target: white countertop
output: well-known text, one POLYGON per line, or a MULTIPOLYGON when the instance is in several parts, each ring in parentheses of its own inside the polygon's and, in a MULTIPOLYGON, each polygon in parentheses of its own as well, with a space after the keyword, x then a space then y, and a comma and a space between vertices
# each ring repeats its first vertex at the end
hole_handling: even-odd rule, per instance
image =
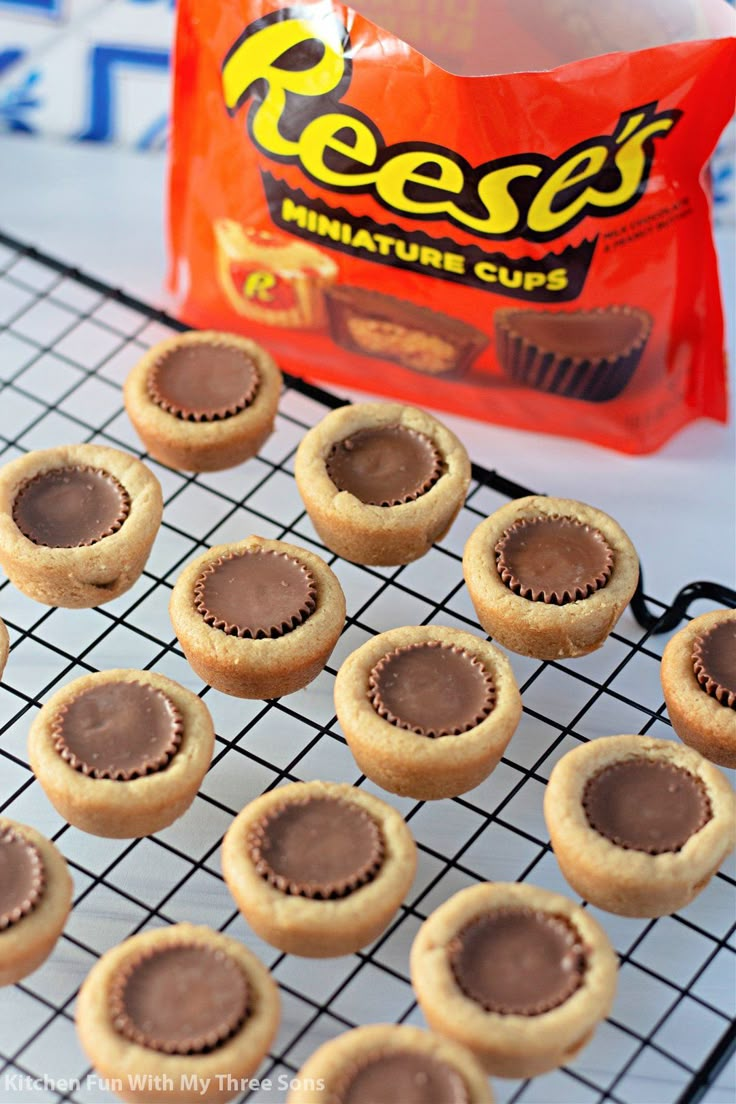
MULTIPOLYGON (((590 502, 615 516, 630 534, 639 551, 649 593, 668 601, 682 585, 700 578, 735 585, 736 497, 733 489, 736 452, 732 394, 732 419, 728 428, 704 419, 686 428, 654 456, 629 457, 583 443, 507 429, 455 417, 445 418, 466 444, 474 460, 536 490, 590 502)), ((13 135, 0 138, 0 228, 146 301, 165 306, 163 283, 165 268, 164 214, 165 158, 116 148, 53 142, 13 135)), ((726 302, 730 305, 731 364, 736 364, 734 311, 736 284, 734 232, 732 227, 719 233, 726 302)))

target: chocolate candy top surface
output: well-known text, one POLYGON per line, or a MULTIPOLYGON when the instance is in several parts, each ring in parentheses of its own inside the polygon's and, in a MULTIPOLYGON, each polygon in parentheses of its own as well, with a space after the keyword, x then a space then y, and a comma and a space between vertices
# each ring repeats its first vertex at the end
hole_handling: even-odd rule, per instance
POLYGON ((358 1064, 356 1069, 348 1074, 330 1096, 330 1104, 468 1104, 469 1098, 467 1087, 460 1073, 446 1062, 420 1051, 392 1049, 372 1055, 358 1064))
POLYGON ((130 512, 130 498, 124 487, 108 472, 84 466, 69 466, 41 472, 28 480, 20 487, 13 505, 13 519, 23 534, 36 545, 53 548, 69 548, 93 545, 121 528, 130 512))
POLYGON ((405 504, 422 496, 435 484, 441 475, 442 463, 440 454, 428 436, 400 425, 387 425, 361 429, 333 445, 326 461, 327 473, 338 490, 349 492, 365 504, 388 507, 405 504))
POLYGON ((355 803, 329 796, 311 796, 301 800, 290 801, 266 814, 252 829, 249 840, 250 855, 259 874, 279 890, 290 895, 327 900, 347 896, 376 876, 383 860, 384 847, 380 828, 371 816, 355 803))
POLYGON ((699 683, 708 694, 727 707, 736 708, 736 618, 722 621, 697 637, 693 649, 692 659, 694 672, 699 683))
POLYGON ((0 826, 0 932, 17 923, 34 909, 42 897, 45 883, 45 873, 42 857, 34 844, 12 828, 0 826))
POLYGON ((52 725, 55 749, 74 769, 94 778, 127 781, 153 773, 168 765, 180 745, 183 732, 183 722, 180 712, 168 696, 149 684, 112 681, 91 686, 58 710, 52 725))
POLYGON ((369 697, 378 714, 397 727, 428 737, 442 737, 461 734, 476 726, 492 711, 495 701, 493 681, 479 660, 462 648, 436 641, 430 641, 401 647, 384 656, 371 671, 369 678, 369 697))
POLYGON ((207 623, 229 635, 252 639, 275 638, 290 632, 304 622, 316 608, 316 588, 312 574, 304 564, 288 555, 270 550, 250 549, 221 557, 209 565, 198 578, 194 590, 195 606, 207 623))
POLYGON ((113 980, 110 991, 110 1011, 115 1030, 125 1038, 146 1048, 167 1054, 188 1055, 201 1054, 213 1050, 233 1035, 246 1019, 249 1009, 249 989, 247 979, 239 964, 227 953, 206 944, 181 944, 157 946, 126 965, 113 980))
POLYGON ((537 517, 519 519, 506 530, 495 546, 497 570, 503 582, 510 590, 526 599, 547 604, 563 605, 586 598, 605 586, 612 574, 614 563, 613 553, 602 532, 571 517, 542 515, 537 517))
POLYGON ((641 756, 620 761, 605 767, 587 781, 582 798, 585 814, 592 828, 620 847, 656 855, 679 851, 712 817, 710 802, 704 784, 687 770, 669 763, 641 756))
POLYGON ((524 908, 508 907, 482 914, 462 928, 448 946, 449 961, 457 984, 464 994, 490 1012, 506 1015, 537 1016, 561 1005, 582 985, 586 966, 586 953, 579 934, 567 920, 554 914, 524 908))
POLYGON ((198 342, 176 346, 164 353, 151 367, 147 378, 148 393, 155 404, 180 419, 195 422, 210 422, 226 419, 246 409, 253 401, 258 391, 260 376, 257 364, 242 348, 222 342, 198 342))
POLYGON ((578 360, 617 358, 645 339, 651 326, 643 312, 611 309, 607 310, 560 312, 530 311, 508 312, 506 324, 527 341, 541 349, 578 360))

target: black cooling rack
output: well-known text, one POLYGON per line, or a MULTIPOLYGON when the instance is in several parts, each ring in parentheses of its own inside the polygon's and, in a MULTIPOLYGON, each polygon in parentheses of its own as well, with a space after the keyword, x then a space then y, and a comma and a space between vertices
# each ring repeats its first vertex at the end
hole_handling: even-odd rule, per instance
MULTIPOLYGON (((662 636, 689 615, 693 603, 736 607, 736 594, 712 583, 694 583, 668 604, 639 594, 602 651, 573 663, 542 663, 511 656, 524 699, 524 718, 500 766, 480 788, 441 806, 384 796, 404 813, 419 844, 419 875, 406 903, 382 938, 359 955, 317 962, 285 956, 258 940, 238 916, 220 875, 219 845, 233 815, 254 796, 287 780, 330 779, 373 788, 357 771, 333 713, 332 686, 336 668, 346 655, 371 635, 399 624, 439 622, 479 631, 460 574, 463 543, 478 521, 507 500, 530 492, 498 474, 475 466, 469 499, 449 537, 416 564, 397 569, 363 568, 337 560, 320 545, 298 498, 292 472, 293 455, 303 432, 342 400, 304 382, 288 378, 275 433, 259 458, 232 472, 186 477, 149 461, 165 489, 164 523, 145 573, 127 594, 98 610, 47 610, 0 583, 0 611, 11 633, 12 650, 0 691, 0 812, 41 829, 58 843, 75 877, 75 903, 66 931, 48 963, 18 986, 0 991, 0 1101, 102 1102, 116 1098, 94 1081, 73 1029, 74 1000, 85 974, 104 950, 138 931, 183 920, 205 923, 243 939, 269 965, 282 990, 282 1029, 259 1077, 289 1078, 320 1043, 358 1024, 377 1021, 422 1022, 408 979, 408 950, 421 921, 450 894, 479 880, 525 880, 570 894, 551 852, 541 812, 543 787, 555 761, 578 741, 618 731, 671 735, 657 676, 662 636), (218 731, 214 761, 190 813, 158 836, 139 841, 99 840, 67 826, 52 809, 29 769, 24 742, 32 717, 56 687, 84 673, 115 666, 156 668, 205 696, 218 731), (168 594, 182 566, 205 547, 253 532, 316 547, 329 560, 345 588, 349 614, 342 638, 327 670, 308 689, 279 701, 244 702, 215 693, 196 679, 176 643, 167 615, 168 594)), ((684 913, 657 921, 628 920, 596 912, 621 957, 620 992, 611 1016, 573 1066, 529 1082, 494 1082, 499 1104, 670 1104, 734 1099, 725 1067, 736 1043, 731 1016, 736 975, 736 879, 725 869, 684 913)), ((122 407, 120 384, 145 348, 181 325, 160 312, 0 233, 0 465, 28 450, 77 441, 106 443, 143 455, 122 407)), ((284 1094, 277 1088, 245 1094, 240 1100, 280 1101, 284 1094)))

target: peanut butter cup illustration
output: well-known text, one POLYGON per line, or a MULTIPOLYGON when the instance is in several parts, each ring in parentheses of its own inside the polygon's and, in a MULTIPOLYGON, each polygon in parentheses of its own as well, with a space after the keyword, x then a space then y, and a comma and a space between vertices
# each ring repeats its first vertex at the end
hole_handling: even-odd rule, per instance
POLYGON ((34 451, 11 462, 0 470, 0 563, 11 581, 28 596, 46 604, 74 608, 95 606, 113 600, 132 586, 142 572, 162 519, 162 497, 160 485, 148 468, 134 457, 113 448, 85 444, 34 451))
POLYGON ((34 829, 0 816, 0 986, 14 984, 37 969, 51 953, 63 930, 71 905, 73 887, 66 863, 56 846, 34 829))
POLYGON ((175 469, 201 472, 229 468, 250 458, 258 452, 272 432, 282 383, 281 373, 270 355, 259 345, 247 338, 211 331, 189 331, 169 338, 152 347, 141 359, 129 375, 124 388, 126 410, 150 456, 175 469))
POLYGON ((624 735, 596 739, 567 753, 553 768, 545 795, 545 816, 555 854, 565 877, 575 891, 600 908, 626 916, 655 917, 681 910, 703 890, 736 844, 736 809, 733 793, 724 775, 695 751, 668 740, 624 735))
POLYGON ((494 319, 498 360, 513 383, 564 397, 599 403, 617 398, 629 384, 642 358, 653 324, 651 316, 641 309, 624 306, 615 306, 584 311, 548 311, 507 309, 496 312, 494 319))
POLYGON ((404 1024, 375 1024, 348 1031, 322 1045, 299 1070, 287 1099, 288 1104, 370 1104, 379 1100, 383 1104, 493 1104, 493 1097, 486 1075, 472 1054, 465 1048, 444 1037, 404 1024))
POLYGON ((55 693, 37 714, 30 729, 28 748, 31 767, 54 807, 70 824, 98 836, 121 838, 141 837, 159 831, 183 815, 194 799, 211 760, 214 743, 214 729, 208 709, 199 697, 171 680, 153 672, 121 669, 81 676, 55 693))
POLYGON ((320 557, 306 549, 253 536, 237 543, 216 547, 204 553, 187 566, 177 581, 170 603, 171 622, 187 658, 198 675, 218 690, 241 697, 270 698, 294 692, 311 682, 323 669, 341 633, 345 617, 345 598, 336 576, 320 557))
POLYGON ((415 408, 389 403, 362 403, 332 411, 304 437, 296 455, 295 474, 299 490, 315 529, 330 550, 356 563, 387 565, 408 563, 424 555, 447 532, 464 502, 470 479, 470 463, 465 449, 456 437, 436 419, 415 408))
POLYGON ((480 784, 497 765, 521 717, 521 700, 511 666, 501 651, 481 638, 454 629, 431 625, 395 629, 372 638, 345 660, 335 682, 335 706, 339 722, 360 769, 377 784, 393 793, 425 800, 456 796, 480 784))
POLYGON ((481 626, 499 643, 513 651, 540 659, 570 658, 586 654, 602 646, 635 592, 639 574, 638 558, 631 542, 618 523, 601 511, 574 500, 529 496, 502 507, 477 527, 466 544, 463 560, 464 577, 481 626))
POLYGON ((421 927, 411 950, 411 976, 419 1004, 431 1028, 471 1050, 489 1074, 517 1078, 536 1076, 568 1062, 584 1047, 612 1006, 616 988, 617 958, 603 930, 587 911, 565 897, 525 884, 485 883, 461 891, 432 913, 421 927))
POLYGON ((736 767, 736 611, 721 610, 705 614, 693 619, 669 641, 662 656, 661 677, 669 718, 679 738, 721 767, 736 767))
POLYGON ((223 845, 223 875, 243 916, 261 938, 287 952, 310 957, 330 957, 351 953, 373 941, 386 927, 412 885, 416 863, 416 847, 401 814, 371 795, 345 784, 317 782, 292 784, 267 793, 247 805, 228 830, 223 845))
POLYGON ((379 292, 356 287, 339 286, 328 290, 326 297, 332 337, 339 344, 353 353, 390 361, 423 374, 437 377, 465 374, 489 343, 487 335, 472 325, 450 316, 379 292))
POLYGON ((232 219, 219 219, 214 227, 217 250, 218 273, 220 285, 230 304, 242 316, 256 323, 291 329, 319 329, 326 324, 324 293, 338 278, 338 266, 332 258, 312 244, 278 231, 245 227, 232 219))
POLYGON ((198 1084, 197 1096, 205 1101, 224 1102, 238 1095, 236 1086, 253 1074, 267 1052, 279 1026, 280 1008, 278 990, 265 966, 238 941, 207 928, 184 923, 136 935, 104 954, 84 981, 77 1003, 76 1020, 80 1041, 94 1067, 104 1078, 122 1080, 122 1099, 137 1104, 162 1099, 174 1104, 189 1104, 192 1098, 191 1083, 198 1084), (127 1076, 133 1069, 137 1078, 127 1076))

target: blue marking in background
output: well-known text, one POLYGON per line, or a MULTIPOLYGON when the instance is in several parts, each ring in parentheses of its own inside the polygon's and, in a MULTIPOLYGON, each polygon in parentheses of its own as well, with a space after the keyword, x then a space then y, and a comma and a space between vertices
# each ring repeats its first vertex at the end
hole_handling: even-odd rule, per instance
POLYGON ((79 139, 85 141, 107 141, 115 136, 116 82, 121 69, 136 70, 154 70, 165 73, 169 70, 170 52, 165 50, 109 45, 99 45, 92 50, 90 56, 90 71, 91 81, 88 98, 90 114, 88 127, 79 135, 79 139))

